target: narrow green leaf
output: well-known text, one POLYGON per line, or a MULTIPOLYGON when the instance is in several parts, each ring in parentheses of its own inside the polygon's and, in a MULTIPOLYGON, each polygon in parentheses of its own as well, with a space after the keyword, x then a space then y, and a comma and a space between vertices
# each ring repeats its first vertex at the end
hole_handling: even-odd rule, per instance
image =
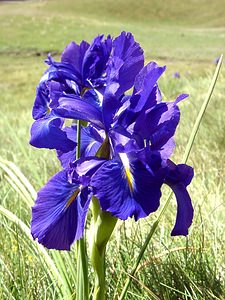
MULTIPOLYGON (((47 252, 43 246, 37 243, 35 243, 34 247, 35 251, 36 249, 37 255, 41 255, 46 264, 47 265, 45 270, 46 270, 52 279, 53 283, 55 281, 58 283, 59 287, 59 292, 63 295, 64 299, 68 299, 69 295, 68 291, 66 288, 66 282, 65 280, 59 272, 54 262, 47 252)), ((7 219, 14 223, 18 225, 27 238, 33 242, 31 243, 34 243, 31 235, 29 227, 20 219, 14 214, 0 205, 0 214, 4 215, 7 219)))
POLYGON ((187 162, 189 156, 195 139, 200 125, 205 112, 211 98, 219 73, 222 64, 223 56, 224 55, 221 55, 216 68, 214 75, 212 80, 206 97, 205 100, 202 105, 199 112, 194 125, 187 144, 183 158, 182 162, 185 163, 187 162))
MULTIPOLYGON (((17 132, 14 127, 12 127, 8 119, 3 112, 0 112, 0 116, 3 121, 4 119, 4 123, 5 125, 8 129, 8 134, 10 134, 11 135, 14 142, 16 144, 19 146, 21 152, 26 160, 26 162, 28 166, 32 166, 33 165, 33 161, 31 157, 28 155, 27 150, 27 149, 21 141, 21 140, 18 135, 17 132)), ((32 175, 36 174, 35 178, 37 182, 41 185, 42 184, 42 180, 37 171, 37 169, 33 168, 32 169, 32 175)))
POLYGON ((31 206, 33 203, 33 199, 29 192, 27 190, 23 182, 21 182, 20 178, 18 178, 14 171, 9 168, 5 163, 0 160, 0 168, 9 176, 6 176, 6 180, 7 178, 9 182, 16 191, 20 193, 25 200, 28 206, 31 206))
POLYGON ((9 167, 20 180, 23 184, 24 186, 28 191, 34 200, 35 199, 36 199, 37 194, 34 188, 27 178, 16 165, 12 162, 4 159, 0 157, 0 162, 5 165, 9 167))
MULTIPOLYGON (((5 174, 5 178, 16 192, 20 195, 28 207, 32 206, 36 197, 36 192, 33 187, 28 180, 15 164, 4 159, 0 158, 0 166, 5 174)), ((48 256, 47 258, 52 260, 49 263, 55 264, 53 270, 60 274, 61 280, 63 283, 63 290, 67 290, 66 295, 71 295, 73 291, 72 284, 65 264, 60 253, 56 251, 52 251, 53 260, 48 256)), ((10 219, 16 223, 19 222, 20 227, 21 227, 28 237, 32 240, 31 233, 30 235, 30 230, 19 218, 14 215, 8 210, 8 218, 13 216, 14 219, 10 219)), ((47 254, 46 250, 42 246, 35 242, 35 247, 37 246, 39 250, 43 248, 44 254, 47 254)), ((2 212, 4 208, 2 206, 2 212)))

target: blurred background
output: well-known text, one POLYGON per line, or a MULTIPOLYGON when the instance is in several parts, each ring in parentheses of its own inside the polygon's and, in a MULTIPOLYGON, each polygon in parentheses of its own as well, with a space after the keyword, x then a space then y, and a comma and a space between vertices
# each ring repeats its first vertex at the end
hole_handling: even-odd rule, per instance
MULTIPOLYGON (((176 137, 177 147, 173 157, 175 162, 180 162, 197 115, 204 100, 220 55, 225 52, 225 0, 167 0, 143 0, 139 1, 129 0, 61 0, 4 1, 0 0, 0 189, 0 204, 6 211, 0 210, 0 299, 61 299, 59 287, 46 270, 45 264, 35 249, 36 245, 29 238, 30 205, 33 199, 20 184, 25 184, 20 173, 15 174, 15 166, 5 162, 10 161, 18 167, 37 191, 55 173, 61 169, 54 151, 32 148, 29 144, 29 129, 32 123, 31 112, 37 84, 46 68, 44 61, 49 52, 58 61, 62 51, 69 42, 73 40, 78 44, 83 40, 90 41, 98 34, 117 36, 122 30, 132 32, 144 50, 146 63, 153 60, 162 65, 167 65, 167 70, 160 80, 160 87, 166 101, 174 100, 179 93, 187 93, 191 96, 181 104, 181 120, 176 137), (27 227, 21 227, 18 219, 27 227)), ((154 240, 147 250, 141 267, 132 283, 127 299, 210 299, 225 299, 225 254, 224 250, 225 236, 225 150, 225 68, 223 63, 214 93, 203 120, 188 162, 195 168, 195 177, 189 189, 195 208, 195 218, 188 238, 171 238, 170 233, 175 217, 176 205, 174 199, 155 235, 154 240)), ((118 299, 128 272, 132 266, 146 235, 158 214, 154 214, 137 224, 131 220, 125 223, 121 222, 116 230, 107 254, 109 299, 118 299)), ((67 254, 62 253, 62 260, 68 270, 71 263, 75 265, 75 250, 67 254)), ((73 295, 75 289, 73 271, 66 275, 73 295)), ((164 203, 168 192, 165 188, 162 203, 164 203)), ((49 254, 54 260, 54 254, 50 250, 49 254)))

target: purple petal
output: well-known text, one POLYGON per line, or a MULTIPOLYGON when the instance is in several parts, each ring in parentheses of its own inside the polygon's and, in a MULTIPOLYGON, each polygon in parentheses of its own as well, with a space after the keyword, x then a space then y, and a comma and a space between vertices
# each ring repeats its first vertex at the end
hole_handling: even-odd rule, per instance
POLYGON ((71 165, 70 171, 68 177, 70 182, 75 182, 79 181, 82 185, 87 186, 91 183, 90 182, 91 178, 94 174, 101 166, 106 160, 101 158, 93 157, 83 157, 76 161, 71 165))
POLYGON ((130 134, 130 133, 126 131, 124 127, 120 126, 118 126, 110 130, 108 134, 111 140, 113 147, 113 149, 117 152, 121 153, 126 152, 126 153, 137 150, 140 148, 144 147, 144 144, 141 138, 141 141, 139 141, 138 136, 137 138, 133 138, 130 134))
POLYGON ((187 94, 182 94, 178 96, 175 101, 176 104, 185 99, 190 96, 187 94))
MULTIPOLYGON (((95 156, 97 151, 101 145, 103 141, 102 137, 99 134, 93 127, 89 126, 87 127, 81 127, 81 140, 80 151, 81 157, 85 156, 95 156)), ((75 159, 76 157, 76 148, 74 148, 74 149, 70 151, 65 153, 62 151, 58 150, 57 153, 58 158, 60 161, 62 166, 65 168, 71 164, 75 159)), ((76 143, 77 139, 77 126, 75 125, 70 126, 72 127, 66 127, 62 130, 65 131, 68 138, 72 141, 76 143)))
POLYGON ((128 165, 127 162, 126 154, 123 154, 123 163, 119 160, 111 160, 106 162, 94 175, 91 181, 91 185, 94 189, 94 194, 98 197, 101 206, 103 210, 111 212, 115 216, 123 220, 128 218, 134 216, 135 220, 144 217, 158 209, 161 193, 160 189, 162 184, 162 179, 156 178, 152 172, 144 166, 141 161, 137 160, 128 165))
POLYGON ((177 203, 177 213, 175 225, 171 233, 172 236, 183 235, 185 236, 188 235, 188 229, 192 223, 193 217, 193 207, 191 201, 191 199, 187 191, 185 186, 182 184, 175 184, 177 185, 170 186, 174 193, 176 197, 177 203))
POLYGON ((186 187, 191 181, 193 177, 194 173, 192 168, 186 165, 182 164, 177 166, 170 161, 169 160, 168 170, 167 177, 166 175, 165 183, 170 186, 174 193, 176 197, 177 205, 177 213, 175 225, 171 233, 172 236, 181 235, 188 235, 188 229, 192 223, 193 215, 193 208, 190 197, 187 191, 186 187))
POLYGON ((157 85, 157 81, 161 75, 162 75, 166 68, 166 66, 162 67, 159 67, 155 62, 151 62, 146 66, 145 66, 137 76, 135 79, 134 90, 133 94, 130 100, 130 109, 134 112, 140 112, 143 108, 148 109, 152 107, 161 101, 161 95, 158 89, 157 85), (154 90, 153 92, 153 88, 155 88, 154 90), (157 98, 160 97, 159 99, 157 98))
POLYGON ((67 171, 63 170, 52 177, 46 185, 38 193, 37 199, 32 209, 32 214, 31 231, 33 238, 38 240, 39 243, 50 249, 65 250, 69 250, 73 241, 81 238, 83 234, 87 212, 91 198, 88 194, 87 188, 84 188, 80 193, 79 184, 72 184, 68 182, 67 175, 67 171))
POLYGON ((129 105, 124 113, 119 116, 118 122, 122 125, 127 127, 135 121, 139 116, 139 120, 144 119, 146 111, 150 109, 156 105, 156 104, 161 102, 162 96, 157 84, 157 81, 164 71, 165 71, 166 67, 159 67, 155 62, 151 62, 146 66, 145 66, 135 78, 134 89, 132 96, 130 97, 130 101, 129 105))
POLYGON ((60 150, 64 152, 67 152, 75 148, 76 144, 68 138, 65 132, 61 129, 63 122, 63 120, 59 117, 55 115, 53 114, 55 113, 51 113, 40 119, 35 121, 32 125, 31 130, 31 135, 30 144, 35 147, 40 148, 44 148, 55 149, 60 150))
POLYGON ((143 51, 139 44, 135 41, 133 35, 130 33, 123 32, 113 41, 113 51, 112 58, 108 70, 108 76, 109 80, 107 85, 114 85, 114 92, 117 97, 121 96, 124 92, 130 89, 134 83, 134 81, 136 76, 142 68, 144 64, 144 60, 143 51))
POLYGON ((46 82, 40 82, 40 83, 37 88, 36 96, 33 107, 32 111, 32 115, 35 120, 36 120, 43 117, 48 113, 49 107, 49 101, 50 103, 49 95, 48 86, 47 88, 46 82))
POLYGON ((109 128, 110 128, 112 123, 113 123, 113 118, 117 110, 120 108, 121 104, 118 98, 113 94, 111 94, 107 92, 106 91, 104 97, 103 102, 102 111, 104 123, 105 130, 108 132, 109 128))
POLYGON ((178 107, 174 101, 170 103, 161 103, 157 104, 154 108, 139 116, 134 124, 134 132, 138 133, 145 139, 150 139, 151 143, 152 150, 158 150, 162 148, 173 136, 180 119, 180 112, 178 107))
POLYGON ((63 97, 59 99, 59 105, 55 110, 61 117, 66 118, 81 120, 87 121, 92 123, 101 128, 104 128, 102 121, 102 115, 101 110, 91 103, 87 103, 89 102, 83 100, 79 97, 63 97))
POLYGON ((82 67, 83 79, 87 79, 92 80, 101 77, 106 68, 106 64, 108 61, 112 46, 112 40, 110 36, 107 37, 107 39, 103 40, 103 35, 99 36, 97 36, 93 41, 90 46, 87 50, 84 56, 82 67))
POLYGON ((51 59, 49 62, 50 66, 43 75, 37 88, 37 92, 32 112, 33 118, 36 119, 43 118, 41 117, 45 116, 49 109, 49 107, 53 108, 57 103, 58 98, 64 93, 68 93, 77 94, 80 88, 79 85, 81 84, 80 79, 80 75, 73 66, 67 63, 61 63, 53 62, 51 59))
POLYGON ((80 73, 81 75, 82 69, 82 65, 84 57, 85 54, 89 46, 89 45, 86 41, 82 41, 80 45, 78 45, 74 42, 71 42, 71 43, 67 45, 62 54, 61 61, 64 63, 68 63, 72 65, 76 69, 77 73, 80 73))
POLYGON ((46 71, 41 80, 44 81, 49 81, 53 80, 58 82, 65 83, 66 80, 70 80, 72 81, 81 83, 81 76, 80 72, 78 72, 72 64, 61 62, 55 62, 52 60, 50 60, 49 63, 50 66, 48 70, 46 71))

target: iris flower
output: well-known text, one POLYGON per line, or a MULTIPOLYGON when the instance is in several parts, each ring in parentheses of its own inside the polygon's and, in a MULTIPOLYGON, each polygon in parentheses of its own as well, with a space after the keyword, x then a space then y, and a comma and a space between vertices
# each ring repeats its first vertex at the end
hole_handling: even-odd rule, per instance
MULTIPOLYGON (((185 164, 176 165, 170 159, 175 146, 174 139, 174 134, 180 118, 178 103, 187 97, 186 93, 181 95, 173 102, 162 102, 162 97, 157 81, 166 69, 152 62, 144 66, 143 50, 130 33, 123 32, 113 40, 108 37, 104 42, 102 37, 98 37, 100 51, 95 52, 91 72, 81 81, 73 77, 75 68, 81 60, 85 61, 79 51, 71 44, 64 50, 61 63, 53 63, 42 80, 48 88, 44 90, 47 94, 44 103, 52 109, 47 115, 41 115, 34 123, 31 129, 31 144, 52 149, 56 149, 63 168, 60 172, 53 176, 45 186, 39 191, 32 213, 31 231, 34 239, 48 248, 66 250, 70 249, 72 242, 82 237, 90 203, 93 196, 98 198, 101 209, 122 220, 132 217, 136 220, 147 216, 158 209, 160 204, 161 188, 163 184, 167 184, 174 192, 177 202, 177 213, 172 235, 187 235, 193 216, 193 209, 190 197, 186 189, 193 177, 193 169, 185 164), (81 120, 88 122, 87 126, 81 128, 81 156, 80 160, 75 160, 77 126, 73 124, 68 127, 63 127, 63 119, 81 120), (73 84, 77 88, 71 93, 65 88, 68 78, 72 78, 73 84), (51 76, 51 68, 62 77, 51 76), (50 87, 56 84, 57 88, 52 93, 50 87), (128 96, 127 91, 133 89, 132 94, 128 96), (65 72, 65 65, 69 74, 65 72), (54 120, 52 125, 49 119, 54 120)), ((33 111, 40 111, 43 107, 37 95, 33 111)), ((37 93, 41 90, 40 84, 37 93)))
POLYGON ((37 92, 32 112, 32 116, 36 120, 33 124, 31 130, 31 137, 30 144, 36 147, 43 148, 56 149, 64 151, 69 151, 76 145, 68 139, 66 134, 62 129, 64 119, 55 112, 54 108, 58 106, 58 102, 61 97, 68 97, 78 102, 81 100, 81 95, 85 101, 90 102, 94 105, 98 105, 98 94, 104 87, 106 79, 106 69, 108 60, 112 47, 112 40, 109 35, 104 41, 103 36, 97 36, 90 45, 83 40, 79 46, 75 42, 71 42, 65 49, 61 57, 61 62, 56 62, 49 56, 46 63, 50 66, 42 77, 37 88, 37 92))

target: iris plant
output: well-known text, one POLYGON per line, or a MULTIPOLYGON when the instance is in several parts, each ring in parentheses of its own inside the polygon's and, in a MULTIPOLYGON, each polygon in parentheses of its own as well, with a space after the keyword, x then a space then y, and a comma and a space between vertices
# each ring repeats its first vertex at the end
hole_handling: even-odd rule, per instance
MULTIPOLYGON (((179 103, 189 95, 181 94, 172 102, 162 102, 162 96, 157 81, 167 68, 158 66, 154 61, 144 66, 143 50, 130 33, 123 32, 114 39, 110 37, 97 36, 90 45, 83 40, 80 45, 73 42, 66 47, 62 54, 60 62, 56 62, 49 56, 46 62, 49 66, 39 83, 33 109, 34 122, 31 129, 31 145, 40 148, 55 149, 63 169, 52 177, 39 192, 32 210, 31 231, 34 239, 49 249, 69 250, 73 242, 83 237, 88 208, 92 205, 92 214, 95 226, 100 215, 102 223, 95 228, 95 237, 92 247, 101 240, 104 253, 106 244, 118 219, 125 220, 132 216, 136 221, 156 211, 160 204, 161 188, 164 183, 173 190, 177 201, 176 220, 171 235, 187 235, 193 216, 193 209, 187 188, 193 178, 193 169, 185 164, 175 164, 170 159, 175 146, 174 135, 180 118, 179 103), (65 119, 71 119, 71 126, 65 126, 65 119), (79 159, 75 159, 78 145, 80 150, 79 159)), ((95 266, 95 253, 91 263, 95 266)), ((95 299, 104 299, 104 291, 102 295, 95 299)))

